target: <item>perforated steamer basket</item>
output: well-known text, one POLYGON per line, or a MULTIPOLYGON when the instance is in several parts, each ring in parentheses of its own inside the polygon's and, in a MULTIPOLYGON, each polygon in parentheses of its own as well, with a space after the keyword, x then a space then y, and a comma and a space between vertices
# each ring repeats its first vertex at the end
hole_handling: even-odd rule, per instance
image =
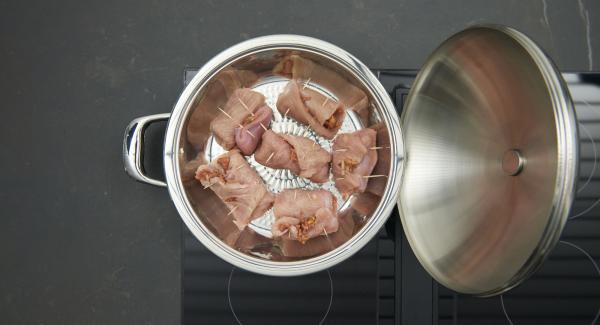
MULTIPOLYGON (((294 35, 274 35, 252 39, 234 46, 219 54, 203 66, 183 92, 171 113, 144 117, 133 121, 128 128, 128 139, 132 139, 126 144, 126 171, 138 180, 160 186, 167 186, 172 199, 182 219, 195 237, 214 253, 231 264, 246 270, 267 275, 288 276, 307 274, 328 268, 346 259, 355 253, 376 235, 394 208, 398 194, 403 156, 402 135, 398 116, 388 94, 370 70, 357 59, 337 46, 313 38, 294 35), (378 172, 386 185, 377 202, 370 202, 375 208, 367 215, 362 215, 354 210, 350 200, 344 200, 335 187, 332 175, 326 184, 316 184, 292 174, 286 170, 275 170, 260 165, 251 157, 246 157, 249 163, 263 179, 269 190, 275 193, 291 188, 310 189, 323 188, 333 193, 337 200, 338 211, 346 217, 359 218, 363 223, 354 230, 354 235, 338 247, 316 256, 283 261, 275 261, 264 255, 253 255, 237 250, 205 222, 207 216, 217 214, 226 219, 228 211, 207 188, 203 195, 189 195, 181 176, 186 164, 198 154, 189 145, 186 133, 187 122, 207 86, 220 72, 231 67, 255 72, 260 78, 249 87, 265 95, 267 104, 273 109, 274 115, 271 127, 275 132, 304 136, 315 141, 324 149, 330 151, 332 142, 319 136, 307 126, 279 113, 275 106, 277 98, 289 79, 272 74, 273 68, 288 54, 295 54, 334 71, 365 92, 369 98, 368 119, 362 119, 349 107, 340 132, 350 132, 376 125, 379 139, 384 138, 385 148, 378 150, 378 172), (144 175, 139 156, 142 150, 143 127, 156 119, 169 119, 165 138, 164 159, 166 183, 150 179, 144 175)), ((224 151, 215 141, 209 129, 210 120, 219 112, 214 108, 205 114, 204 150, 199 153, 205 161, 211 161, 224 151)), ((268 212, 247 226, 261 236, 269 237, 273 220, 272 211, 268 212)), ((338 100, 334 92, 321 85, 317 79, 303 80, 302 86, 319 92, 333 100, 338 100)))

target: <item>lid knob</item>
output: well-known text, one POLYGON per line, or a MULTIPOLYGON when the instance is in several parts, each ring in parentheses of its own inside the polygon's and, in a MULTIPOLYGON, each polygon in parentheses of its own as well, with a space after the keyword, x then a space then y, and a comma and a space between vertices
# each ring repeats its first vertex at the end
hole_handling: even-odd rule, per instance
POLYGON ((508 175, 513 176, 517 176, 522 170, 525 164, 525 160, 522 156, 519 150, 515 149, 509 149, 504 153, 502 161, 502 168, 504 172, 508 175))

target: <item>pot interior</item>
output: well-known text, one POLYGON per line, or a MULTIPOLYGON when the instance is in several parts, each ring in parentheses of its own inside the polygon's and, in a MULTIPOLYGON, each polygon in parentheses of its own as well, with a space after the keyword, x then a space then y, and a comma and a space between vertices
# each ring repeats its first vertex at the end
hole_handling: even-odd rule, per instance
POLYGON ((313 50, 290 48, 261 49, 242 54, 227 64, 220 64, 198 87, 184 114, 184 122, 179 136, 178 159, 180 181, 185 190, 186 198, 202 227, 228 247, 246 255, 246 259, 262 261, 295 262, 313 258, 338 250, 365 236, 357 236, 365 226, 374 223, 374 219, 388 218, 378 208, 387 189, 393 150, 390 144, 389 128, 382 115, 386 114, 381 100, 377 100, 373 86, 359 76, 366 71, 354 71, 341 63, 313 50), (347 133, 370 127, 376 131, 377 162, 371 175, 378 175, 368 179, 366 191, 349 196, 343 195, 336 189, 334 176, 330 173, 328 182, 318 184, 293 174, 289 170, 269 168, 260 164, 251 156, 243 156, 264 182, 268 190, 276 195, 285 189, 324 189, 331 192, 336 199, 339 218, 339 229, 335 232, 322 234, 303 243, 283 237, 274 239, 271 235, 271 227, 274 221, 272 208, 241 230, 234 224, 230 209, 210 188, 206 188, 194 177, 198 166, 209 163, 226 151, 216 142, 210 127, 211 121, 219 115, 233 89, 247 87, 264 94, 267 105, 274 111, 270 128, 277 133, 307 137, 327 151, 332 153, 332 141, 320 136, 309 127, 278 111, 276 105, 278 96, 292 78, 305 88, 319 92, 331 101, 342 101, 347 111, 339 133, 347 133), (355 102, 356 89, 366 96, 360 104, 355 102))

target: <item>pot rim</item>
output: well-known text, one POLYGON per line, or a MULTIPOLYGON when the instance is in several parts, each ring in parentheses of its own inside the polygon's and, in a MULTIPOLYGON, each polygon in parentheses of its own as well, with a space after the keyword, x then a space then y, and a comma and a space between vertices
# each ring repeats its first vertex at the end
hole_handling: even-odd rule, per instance
POLYGON ((399 117, 388 93, 373 73, 360 61, 344 50, 330 43, 306 36, 281 34, 254 38, 237 44, 221 52, 203 66, 183 91, 173 109, 169 120, 165 137, 164 156, 164 166, 167 186, 172 200, 183 221, 198 240, 212 252, 224 260, 237 267, 260 274, 276 276, 291 276, 308 274, 329 268, 347 259, 367 244, 380 230, 396 205, 401 181, 403 162, 405 155, 399 117), (225 243, 204 226, 195 213, 186 195, 180 178, 179 157, 178 150, 185 120, 195 97, 216 74, 232 63, 243 57, 261 52, 281 49, 308 52, 321 56, 333 61, 345 69, 368 90, 381 115, 382 120, 389 130, 390 148, 390 169, 385 191, 378 205, 367 223, 347 241, 330 252, 303 260, 286 262, 270 261, 251 256, 236 250, 225 243))

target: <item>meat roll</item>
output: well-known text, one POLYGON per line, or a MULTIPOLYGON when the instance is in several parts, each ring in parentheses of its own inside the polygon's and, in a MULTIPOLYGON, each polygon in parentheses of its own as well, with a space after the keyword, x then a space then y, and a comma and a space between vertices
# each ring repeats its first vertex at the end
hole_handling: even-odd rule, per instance
POLYGON ((326 236, 319 236, 309 240, 303 244, 297 240, 293 240, 284 235, 277 243, 280 248, 283 256, 293 258, 315 256, 332 250, 343 244, 353 236, 354 232, 355 223, 351 215, 346 214, 338 216, 339 222, 338 232, 330 233, 326 236))
POLYGON ((280 63, 273 68, 273 73, 280 75, 296 80, 311 80, 324 87, 336 95, 346 108, 355 111, 361 118, 366 125, 369 121, 369 100, 364 91, 350 83, 350 82, 338 73, 324 66, 307 59, 303 58, 296 54, 292 54, 282 59, 280 63))
POLYGON ((232 150, 220 156, 209 164, 201 165, 196 172, 196 179, 199 180, 204 187, 209 188, 221 199, 230 210, 229 214, 232 215, 233 221, 240 230, 245 228, 250 221, 263 215, 272 205, 274 198, 258 175, 249 165, 241 154, 236 150, 232 150))
POLYGON ((316 133, 328 139, 332 139, 338 131, 342 124, 344 119, 345 113, 344 107, 342 103, 331 100, 327 97, 315 91, 308 89, 302 89, 297 82, 291 80, 286 86, 283 91, 279 96, 276 104, 278 111, 282 114, 286 114, 293 118, 299 122, 310 126, 316 133))
MULTIPOLYGON (((245 154, 249 149, 257 147, 255 142, 258 142, 264 131, 263 127, 258 123, 271 120, 269 109, 265 104, 265 97, 261 94, 246 88, 241 88, 234 91, 222 109, 224 111, 215 117, 210 124, 210 130, 215 136, 216 141, 226 150, 230 150, 236 146, 236 128, 243 127, 239 133, 246 133, 249 138, 244 139, 238 138, 241 142, 244 148, 245 154)), ((269 125, 264 125, 265 129, 269 125)))
POLYGON ((274 205, 274 210, 275 221, 272 227, 272 233, 274 238, 285 236, 289 239, 298 241, 304 243, 311 238, 336 232, 338 230, 339 224, 337 213, 337 203, 335 198, 329 191, 323 190, 304 190, 294 189, 292 190, 286 190, 277 195, 274 205))
POLYGON ((331 155, 319 145, 308 138, 284 134, 278 134, 270 130, 263 133, 261 144, 256 151, 254 157, 257 162, 268 167, 278 169, 288 169, 293 173, 297 175, 308 179, 316 183, 325 183, 329 178, 329 163, 331 160, 331 155))
POLYGON ((366 128, 352 133, 347 133, 338 135, 333 144, 333 161, 332 172, 335 178, 335 183, 337 188, 343 195, 347 196, 354 193, 360 193, 364 192, 369 178, 364 177, 370 175, 377 161, 377 151, 373 149, 376 145, 376 131, 366 128))
POLYGON ((243 70, 228 68, 219 73, 206 88, 206 90, 197 104, 189 119, 188 125, 186 130, 188 140, 196 150, 202 150, 209 135, 206 126, 216 117, 221 114, 215 107, 223 107, 228 98, 233 95, 234 90, 249 86, 257 80, 258 76, 253 72, 247 70, 243 70))

